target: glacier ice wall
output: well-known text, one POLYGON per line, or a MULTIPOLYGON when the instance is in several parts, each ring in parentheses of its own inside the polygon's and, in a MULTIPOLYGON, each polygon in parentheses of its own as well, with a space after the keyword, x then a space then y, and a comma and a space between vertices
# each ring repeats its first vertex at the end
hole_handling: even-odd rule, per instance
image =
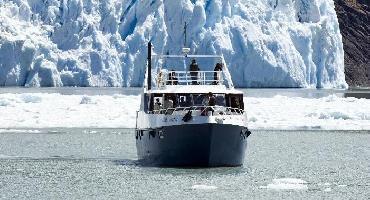
POLYGON ((150 39, 154 44, 155 53, 180 53, 183 41, 183 23, 188 22, 188 45, 194 54, 223 54, 232 74, 235 85, 242 87, 301 87, 322 88, 345 87, 343 46, 333 0, 160 0, 25 0, 0 0, 0 86, 140 86, 144 79, 146 56, 146 44, 150 39))

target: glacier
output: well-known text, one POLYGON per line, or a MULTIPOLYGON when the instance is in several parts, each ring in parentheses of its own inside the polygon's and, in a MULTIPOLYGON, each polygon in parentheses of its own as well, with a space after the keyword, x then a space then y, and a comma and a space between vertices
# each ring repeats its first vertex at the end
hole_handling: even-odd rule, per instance
POLYGON ((160 0, 0 0, 0 86, 54 87, 65 86, 101 87, 106 86, 120 87, 141 86, 144 79, 147 42, 152 41, 154 45, 154 52, 158 54, 180 54, 184 38, 183 33, 184 24, 188 23, 187 36, 188 40, 186 45, 190 47, 193 54, 223 54, 228 65, 235 85, 239 87, 285 87, 320 88, 346 88, 344 69, 344 54, 341 35, 333 0, 160 0))

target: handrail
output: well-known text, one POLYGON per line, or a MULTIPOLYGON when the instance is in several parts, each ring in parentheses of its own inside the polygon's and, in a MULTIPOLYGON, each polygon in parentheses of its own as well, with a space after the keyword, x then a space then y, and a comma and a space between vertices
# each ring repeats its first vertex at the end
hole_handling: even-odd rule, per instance
POLYGON ((186 112, 193 111, 200 111, 201 115, 202 116, 207 115, 209 114, 205 112, 211 111, 213 116, 215 112, 220 115, 241 115, 245 114, 243 109, 229 107, 221 106, 191 106, 189 107, 180 107, 163 109, 155 110, 149 112, 149 114, 159 114, 170 115, 174 115, 174 113, 185 114, 186 112))
POLYGON ((219 85, 224 83, 223 71, 162 71, 158 74, 157 79, 157 83, 159 87, 163 87, 169 85, 219 85))

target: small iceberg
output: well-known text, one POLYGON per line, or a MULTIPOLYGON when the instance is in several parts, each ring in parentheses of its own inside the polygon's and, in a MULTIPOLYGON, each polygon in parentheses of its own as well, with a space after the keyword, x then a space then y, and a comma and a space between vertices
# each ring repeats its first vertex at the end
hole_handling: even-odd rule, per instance
POLYGON ((214 190, 218 188, 216 186, 202 185, 194 185, 190 188, 192 189, 199 190, 214 190))
POLYGON ((294 178, 284 178, 280 179, 273 179, 272 183, 271 183, 266 186, 262 186, 259 188, 263 189, 282 190, 306 190, 308 189, 307 182, 303 180, 294 178))

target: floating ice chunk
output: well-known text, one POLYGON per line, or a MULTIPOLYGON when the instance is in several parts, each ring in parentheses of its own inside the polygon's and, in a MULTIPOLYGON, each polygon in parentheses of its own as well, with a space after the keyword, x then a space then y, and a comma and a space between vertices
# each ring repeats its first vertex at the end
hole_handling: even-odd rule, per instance
POLYGON ((280 179, 273 179, 272 183, 271 183, 266 186, 261 186, 260 188, 264 189, 283 190, 306 190, 308 189, 307 182, 303 180, 294 178, 284 178, 280 179))
POLYGON ((331 192, 333 190, 331 188, 328 188, 324 189, 324 192, 331 192))
POLYGON ((352 118, 348 115, 342 112, 338 111, 335 112, 321 113, 319 117, 319 119, 340 119, 347 120, 352 118))
POLYGON ((331 184, 326 182, 327 183, 320 183, 317 185, 322 186, 331 186, 331 184))
POLYGON ((216 186, 202 185, 194 185, 190 188, 192 189, 201 190, 214 190, 218 188, 216 186))
POLYGON ((35 130, 29 129, 31 130, 23 129, 0 129, 0 133, 41 133, 41 131, 39 130, 35 130))
POLYGON ((43 99, 39 96, 34 94, 23 94, 20 96, 23 102, 28 103, 40 103, 42 100, 43 99))
POLYGON ((3 159, 6 158, 4 159, 11 158, 11 156, 0 154, 0 159, 3 159))
POLYGON ((80 104, 96 104, 96 101, 92 101, 94 100, 89 96, 83 96, 80 102, 80 104))
POLYGON ((6 99, 0 99, 0 106, 8 106, 12 103, 8 100, 6 99))

